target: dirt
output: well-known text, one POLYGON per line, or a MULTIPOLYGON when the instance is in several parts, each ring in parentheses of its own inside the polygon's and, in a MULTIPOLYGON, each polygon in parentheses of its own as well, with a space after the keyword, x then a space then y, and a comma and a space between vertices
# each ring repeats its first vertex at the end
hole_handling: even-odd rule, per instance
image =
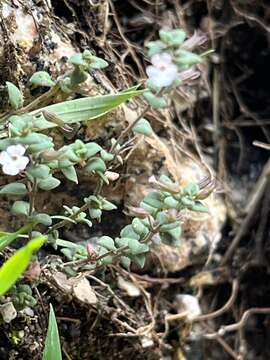
MULTIPOLYGON (((114 236, 130 219, 121 211, 136 203, 149 188, 148 179, 152 174, 169 173, 180 183, 191 177, 196 180, 206 174, 204 161, 217 179, 216 192, 208 202, 212 213, 211 219, 188 219, 181 249, 172 251, 164 247, 153 251, 143 271, 133 267, 131 273, 112 266, 88 279, 98 298, 97 305, 85 304, 66 292, 55 282, 49 269, 54 269, 56 263, 64 261, 62 253, 48 246, 41 250, 39 257, 42 273, 33 296, 37 299, 33 317, 22 313, 9 324, 0 323, 0 359, 41 359, 46 334, 49 303, 53 304, 57 318, 64 359, 111 359, 184 360, 217 359, 266 360, 270 358, 269 335, 270 304, 269 259, 269 154, 270 126, 269 32, 270 8, 267 1, 215 0, 209 1, 139 0, 78 0, 24 1, 3 1, 0 5, 1 22, 0 45, 0 89, 2 110, 6 109, 5 80, 14 81, 24 90, 31 72, 45 68, 55 75, 65 69, 67 57, 76 51, 87 47, 110 63, 103 73, 93 72, 83 91, 92 94, 102 94, 129 87, 146 78, 144 67, 148 64, 143 42, 155 39, 160 27, 184 28, 190 36, 196 29, 205 32, 209 38, 205 47, 216 50, 202 68, 203 75, 192 86, 177 94, 169 111, 151 111, 148 117, 158 137, 141 145, 121 169, 122 179, 115 187, 104 189, 107 197, 118 204, 118 210, 105 217, 103 223, 89 232, 85 226, 70 227, 62 236, 71 241, 83 243, 91 237, 103 234, 114 236), (191 324, 187 319, 179 318, 168 322, 166 316, 179 313, 176 301, 177 295, 186 293, 199 296, 202 313, 208 315, 191 324), (132 297, 118 283, 119 275, 139 289, 140 295, 132 297), (217 245, 208 263, 214 237, 217 245), (22 17, 29 28, 20 30, 22 17)), ((137 100, 108 116, 94 127, 81 127, 78 134, 81 139, 96 141, 106 146, 112 134, 118 134, 125 121, 129 122, 143 107, 142 100, 137 100)), ((52 213, 61 209, 63 203, 77 205, 93 188, 93 179, 83 178, 79 189, 64 183, 56 194, 42 195, 38 206, 52 213)), ((0 229, 16 229, 19 225, 8 213, 9 202, 3 199, 0 210, 0 229)), ((28 92, 28 101, 39 94, 28 92)), ((2 262, 9 252, 0 257, 2 262)), ((6 179, 2 177, 0 183, 5 183, 6 179)))

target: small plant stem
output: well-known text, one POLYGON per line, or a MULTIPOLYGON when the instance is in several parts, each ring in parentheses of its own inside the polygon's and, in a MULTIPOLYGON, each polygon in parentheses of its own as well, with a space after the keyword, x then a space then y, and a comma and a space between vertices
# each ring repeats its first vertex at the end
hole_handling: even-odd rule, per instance
POLYGON ((153 229, 151 229, 147 235, 146 235, 144 239, 141 240, 142 243, 147 243, 145 242, 151 241, 152 237, 157 233, 158 233, 160 226, 159 224, 158 226, 153 229))
POLYGON ((128 246, 124 246, 116 250, 111 250, 104 254, 99 256, 99 257, 93 259, 89 258, 76 260, 65 263, 63 266, 75 265, 80 267, 84 265, 86 265, 90 262, 97 262, 108 256, 114 256, 114 258, 116 258, 122 255, 124 251, 128 249, 128 246))
MULTIPOLYGON (((103 258, 109 256, 107 255, 112 255, 114 261, 118 258, 125 254, 126 250, 130 249, 129 248, 129 246, 124 246, 114 251, 109 251, 98 258, 95 261, 101 260, 103 258)), ((157 232, 158 232, 159 227, 157 228, 149 231, 149 232, 144 239, 141 240, 142 244, 143 243, 150 241, 155 234, 157 232)), ((101 264, 91 271, 99 269, 106 265, 107 264, 101 264)))
POLYGON ((0 115, 4 115, 0 118, 0 122, 2 122, 6 120, 12 115, 26 113, 43 107, 50 103, 55 97, 60 90, 59 86, 55 85, 48 91, 32 101, 32 102, 27 105, 16 111, 10 111, 0 115))
MULTIPOLYGON (((48 230, 46 234, 49 234, 58 229, 64 226, 70 222, 67 220, 63 220, 55 224, 51 227, 48 230)), ((87 203, 86 203, 78 210, 72 215, 68 219, 75 220, 77 216, 81 213, 85 211, 89 208, 89 204, 87 203)))
MULTIPOLYGON (((99 261, 108 256, 112 256, 114 261, 118 258, 125 254, 126 250, 128 250, 130 246, 123 246, 116 250, 111 250, 104 254, 99 256, 99 257, 91 259, 92 258, 81 259, 68 262, 63 265, 64 266, 69 266, 71 265, 79 267, 86 265, 89 263, 94 262, 97 264, 99 261)), ((142 243, 149 242, 158 230, 160 228, 156 228, 156 229, 150 231, 142 241, 142 243)), ((101 264, 92 270, 96 270, 104 266, 105 266, 105 264, 101 264)))
POLYGON ((59 86, 58 85, 54 85, 50 90, 45 93, 41 95, 23 108, 19 109, 18 113, 24 113, 32 111, 40 108, 47 105, 47 104, 51 103, 52 99, 54 99, 56 95, 60 90, 59 86))
POLYGON ((111 148, 110 152, 111 150, 111 153, 120 142, 130 131, 138 122, 151 108, 151 106, 149 103, 136 119, 125 128, 120 134, 116 141, 111 148))
POLYGON ((33 184, 32 190, 30 194, 29 195, 30 201, 29 214, 27 215, 31 216, 34 210, 35 196, 36 196, 37 188, 37 183, 36 179, 34 179, 33 184))
POLYGON ((95 192, 94 191, 95 196, 98 196, 100 194, 104 184, 103 178, 102 180, 101 177, 97 185, 95 192))
MULTIPOLYGON (((37 181, 38 180, 34 179, 32 188, 29 194, 29 209, 28 216, 31 217, 33 213, 35 204, 35 199, 37 192, 37 181)), ((30 230, 28 234, 29 240, 31 240, 32 236, 32 230, 30 230)))
MULTIPOLYGON (((58 229, 68 224, 70 222, 67 220, 63 220, 59 222, 58 222, 48 229, 47 234, 49 234, 58 229)), ((74 213, 74 214, 69 217, 69 219, 74 220, 75 220, 78 215, 83 212, 89 209, 89 204, 87 203, 83 205, 74 213)), ((104 183, 102 179, 101 178, 97 185, 97 187, 95 191, 95 195, 98 196, 101 192, 104 183)))
MULTIPOLYGON (((144 109, 137 117, 134 121, 129 124, 120 134, 116 141, 111 148, 110 152, 112 152, 115 148, 120 142, 121 139, 125 137, 138 122, 141 118, 143 118, 146 113, 151 109, 151 105, 149 103, 144 109)), ((157 96, 162 96, 164 93, 165 88, 163 88, 157 92, 156 95, 157 96)))

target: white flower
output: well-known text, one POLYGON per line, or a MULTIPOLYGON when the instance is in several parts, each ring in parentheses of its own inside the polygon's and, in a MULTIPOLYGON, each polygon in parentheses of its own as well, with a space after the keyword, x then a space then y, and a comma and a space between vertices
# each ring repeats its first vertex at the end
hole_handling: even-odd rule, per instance
POLYGON ((146 72, 149 78, 155 86, 162 87, 170 86, 174 81, 176 78, 178 74, 178 70, 176 65, 172 63, 172 58, 170 54, 164 52, 164 53, 159 54, 155 54, 151 59, 151 61, 153 65, 151 65, 146 68, 146 72))
POLYGON ((3 172, 7 175, 16 175, 20 173, 20 171, 24 170, 25 168, 29 162, 29 158, 27 156, 23 156, 26 150, 23 146, 19 144, 20 145, 13 145, 9 146, 6 150, 1 152, 0 155, 0 163, 2 167, 3 172))

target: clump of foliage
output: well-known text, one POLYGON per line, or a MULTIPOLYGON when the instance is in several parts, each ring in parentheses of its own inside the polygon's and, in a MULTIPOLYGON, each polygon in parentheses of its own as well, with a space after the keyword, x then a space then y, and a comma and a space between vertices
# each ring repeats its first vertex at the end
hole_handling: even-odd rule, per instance
POLYGON ((128 270, 133 262, 143 268, 146 256, 153 243, 162 243, 172 246, 181 246, 182 222, 186 211, 204 212, 208 210, 201 201, 209 194, 196 183, 189 183, 184 189, 164 174, 158 180, 153 177, 149 180, 156 190, 147 194, 137 207, 130 209, 132 220, 115 238, 104 235, 97 239, 96 244, 86 246, 75 244, 60 238, 60 229, 73 224, 83 223, 91 227, 95 221, 102 222, 102 212, 116 210, 116 205, 107 200, 102 194, 103 185, 115 181, 120 175, 114 171, 115 166, 123 162, 121 152, 125 147, 124 138, 131 132, 137 136, 151 136, 153 131, 151 125, 144 117, 150 108, 162 108, 168 105, 168 98, 175 88, 201 75, 194 65, 201 63, 204 55, 193 54, 192 49, 203 40, 196 34, 186 41, 186 34, 181 30, 161 31, 159 40, 146 44, 152 64, 146 68, 148 79, 144 91, 134 87, 116 94, 71 100, 51 105, 52 99, 56 94, 67 94, 72 95, 87 78, 89 69, 104 69, 107 65, 106 61, 95 56, 88 50, 73 56, 69 60, 71 69, 54 81, 46 71, 40 71, 32 75, 29 82, 32 87, 45 87, 49 90, 25 107, 23 93, 13 84, 8 82, 7 87, 11 109, 9 113, 2 116, 3 129, 0 144, 0 161, 3 173, 7 175, 7 185, 0 187, 0 195, 8 197, 12 203, 10 211, 21 219, 24 226, 15 233, 0 233, 0 251, 22 236, 28 239, 28 243, 7 260, 0 269, 0 295, 4 294, 11 288, 9 293, 20 306, 24 304, 33 306, 32 295, 28 288, 12 287, 31 261, 32 254, 45 243, 61 248, 68 261, 64 268, 69 270, 69 274, 76 274, 77 269, 94 271, 112 263, 123 266, 128 270), (74 124, 95 119, 133 97, 142 94, 148 103, 141 115, 121 133, 117 139, 111 139, 111 149, 104 148, 95 142, 87 142, 77 139, 58 148, 50 131, 51 128, 58 127, 65 133, 72 132, 74 124), (96 191, 83 199, 80 207, 64 205, 63 213, 51 215, 36 210, 36 200, 41 192, 53 191, 60 186, 62 177, 76 184, 79 183, 78 170, 96 179, 96 191))

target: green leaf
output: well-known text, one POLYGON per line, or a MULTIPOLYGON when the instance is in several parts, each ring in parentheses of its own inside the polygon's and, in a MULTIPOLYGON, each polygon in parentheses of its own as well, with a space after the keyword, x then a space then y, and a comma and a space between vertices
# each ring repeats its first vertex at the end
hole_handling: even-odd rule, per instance
POLYGON ((165 43, 170 46, 177 46, 181 45, 184 41, 186 37, 186 33, 182 30, 180 29, 176 29, 174 30, 168 30, 170 31, 160 30, 159 33, 160 39, 165 43))
POLYGON ((78 179, 76 171, 74 166, 70 166, 68 167, 62 168, 61 171, 66 178, 71 181, 76 183, 77 185, 78 183, 78 179))
POLYGON ((39 72, 35 72, 31 77, 29 81, 34 87, 42 86, 47 87, 51 87, 55 85, 55 83, 51 78, 51 77, 47 72, 43 71, 37 71, 39 72))
POLYGON ((160 182, 171 185, 172 183, 172 185, 175 184, 171 179, 171 178, 165 175, 161 175, 159 179, 160 182))
POLYGON ((132 227, 135 233, 139 235, 144 236, 149 232, 148 228, 146 227, 140 219, 136 218, 134 218, 132 222, 132 227))
POLYGON ((182 230, 180 225, 173 229, 162 232, 159 233, 161 239, 163 243, 172 246, 179 246, 181 242, 181 238, 182 230))
POLYGON ((184 197, 181 197, 181 202, 184 206, 188 207, 192 207, 195 203, 193 200, 186 196, 182 196, 184 197))
POLYGON ((183 189, 183 193, 186 194, 190 195, 191 196, 196 196, 200 190, 200 189, 199 185, 193 182, 189 182, 185 188, 183 189))
POLYGON ((100 58, 95 56, 91 56, 91 60, 90 67, 96 69, 101 69, 106 68, 109 64, 104 60, 100 58))
MULTIPOLYGON (((130 99, 135 96, 141 95, 145 90, 128 89, 124 91, 117 94, 83 98, 67 101, 60 103, 48 106, 44 108, 37 110, 33 111, 32 114, 35 115, 36 113, 44 110, 49 111, 54 113, 63 120, 66 124, 70 124, 85 121, 92 120, 104 115, 112 110, 124 102, 130 99)), ((43 123, 40 128, 41 130, 58 126, 57 124, 49 122, 43 117, 43 123)))
POLYGON ((20 144, 26 145, 30 145, 44 143, 52 142, 52 137, 50 137, 44 134, 34 132, 34 133, 27 134, 26 136, 21 136, 20 139, 20 144))
POLYGON ((164 46, 161 41, 153 41, 146 43, 145 47, 146 46, 148 49, 148 56, 151 57, 156 54, 160 53, 164 50, 164 46))
POLYGON ((129 269, 131 264, 131 259, 129 257, 125 256, 121 256, 120 259, 120 263, 127 269, 129 269))
POLYGON ((52 224, 52 220, 50 216, 48 214, 44 213, 37 213, 39 214, 34 214, 31 218, 35 223, 42 224, 46 226, 50 226, 52 224))
POLYGON ((85 62, 81 53, 78 53, 73 55, 69 58, 68 62, 72 63, 74 65, 84 65, 85 63, 85 62))
POLYGON ((106 165, 102 159, 97 157, 95 157, 90 159, 84 169, 86 170, 84 171, 91 173, 89 172, 99 171, 104 173, 106 170, 106 165))
POLYGON ((20 228, 20 229, 13 233, 1 233, 0 238, 0 251, 1 251, 6 247, 8 246, 22 234, 24 234, 28 232, 32 229, 33 225, 34 224, 28 224, 24 226, 20 228))
POLYGON ((163 108, 167 106, 167 104, 166 100, 162 97, 157 96, 152 93, 153 92, 148 91, 146 93, 145 91, 143 95, 147 102, 154 108, 163 108))
POLYGON ((194 205, 191 208, 192 211, 199 212, 209 213, 209 209, 202 203, 200 201, 196 201, 194 205))
POLYGON ((58 166, 55 168, 63 169, 61 168, 66 168, 72 166, 73 166, 73 162, 69 161, 71 160, 65 159, 63 160, 59 160, 58 162, 58 166))
POLYGON ((24 114, 16 115, 11 116, 9 119, 9 127, 12 136, 20 136, 24 129, 25 130, 32 129, 34 126, 34 117, 27 113, 24 114))
POLYGON ((43 236, 30 241, 29 240, 28 244, 23 247, 7 260, 0 269, 0 296, 4 295, 6 292, 16 281, 26 269, 29 264, 31 260, 32 254, 33 252, 38 250, 44 243, 47 237, 43 236))
POLYGON ((130 238, 138 240, 140 239, 140 235, 135 232, 132 225, 130 224, 128 225, 127 225, 121 230, 120 234, 122 238, 130 238))
POLYGON ((75 223, 77 222, 72 219, 66 216, 60 215, 54 215, 56 216, 51 216, 51 219, 57 219, 64 220, 73 224, 77 224, 75 223))
POLYGON ((0 189, 0 194, 17 195, 23 195, 27 194, 27 189, 25 185, 26 184, 15 182, 8 184, 4 186, 0 189))
POLYGON ((122 238, 117 238, 116 237, 115 242, 118 248, 127 247, 128 245, 128 243, 130 239, 128 238, 124 238, 120 237, 122 238))
POLYGON ((72 250, 68 248, 64 248, 60 250, 62 254, 64 254, 65 257, 69 260, 74 260, 75 253, 76 253, 75 249, 73 250, 72 250))
POLYGON ((76 66, 74 70, 72 72, 70 78, 70 84, 65 90, 65 87, 62 87, 62 91, 67 92, 72 92, 72 88, 73 88, 87 80, 88 76, 88 72, 84 71, 77 66, 76 66), (69 91, 66 91, 67 90, 69 91))
POLYGON ((160 224, 163 225, 161 224, 166 224, 171 221, 170 220, 170 219, 167 211, 160 211, 156 216, 155 220, 160 224))
POLYGON ((147 194, 140 205, 143 209, 145 204, 157 209, 162 209, 163 207, 163 200, 161 194, 158 192, 149 192, 151 193, 147 194))
POLYGON ((7 147, 11 145, 14 145, 16 143, 14 139, 10 138, 6 139, 4 139, 0 140, 0 150, 6 150, 7 147))
POLYGON ((140 207, 147 211, 149 214, 153 215, 157 212, 157 208, 154 207, 146 203, 142 202, 140 203, 140 207))
POLYGON ((38 182, 38 186, 40 189, 48 191, 53 189, 59 186, 61 182, 57 179, 51 176, 46 179, 42 180, 38 182))
POLYGON ((2 237, 10 234, 12 234, 7 232, 1 231, 0 231, 0 240, 1 238, 2 237))
POLYGON ((96 143, 95 142, 91 142, 86 144, 85 145, 86 150, 87 148, 87 152, 86 154, 88 158, 93 156, 97 154, 98 152, 102 150, 102 147, 96 143))
POLYGON ((103 198, 99 196, 99 197, 92 195, 91 194, 88 198, 84 198, 84 202, 90 205, 95 205, 95 207, 100 207, 102 203, 103 198))
POLYGON ((37 153, 53 148, 54 146, 53 142, 49 141, 43 141, 43 142, 30 145, 27 149, 28 153, 32 154, 37 153))
POLYGON ((140 255, 134 256, 132 259, 136 264, 142 268, 144 267, 146 258, 145 255, 141 254, 140 255))
POLYGON ((116 250, 116 248, 114 244, 114 240, 111 237, 107 236, 102 236, 97 242, 97 244, 105 248, 110 251, 112 250, 116 250))
POLYGON ((12 206, 11 211, 13 214, 18 215, 24 215, 28 216, 30 207, 30 204, 28 202, 22 201, 16 201, 12 206))
MULTIPOLYGON (((113 257, 110 255, 103 257, 101 261, 102 261, 103 264, 107 265, 112 263, 113 261, 113 257)), ((100 247, 99 252, 99 256, 101 256, 107 254, 108 250, 106 248, 102 247, 100 247)))
POLYGON ((10 82, 6 82, 6 83, 8 90, 9 101, 11 106, 14 110, 17 110, 23 106, 23 96, 19 89, 13 84, 10 82))
POLYGON ((160 91, 161 91, 162 87, 156 85, 154 81, 149 79, 146 81, 146 85, 147 89, 149 89, 151 92, 156 93, 160 91))
POLYGON ((90 208, 89 211, 89 215, 91 219, 100 219, 102 215, 102 210, 95 208, 90 208))
POLYGON ((60 341, 57 324, 53 308, 51 304, 50 305, 50 310, 48 327, 47 334, 45 342, 45 346, 43 354, 42 360, 62 360, 61 347, 60 341))
POLYGON ((111 211, 117 209, 117 206, 114 204, 105 199, 102 199, 102 203, 101 206, 102 210, 109 211, 111 211))
POLYGON ((180 204, 179 203, 174 197, 170 196, 166 197, 164 200, 164 204, 169 208, 178 208, 176 207, 180 204))
POLYGON ((169 234, 170 232, 170 234, 175 240, 179 240, 182 234, 182 229, 180 224, 178 227, 177 225, 177 227, 173 229, 168 231, 169 234))
POLYGON ((82 54, 83 59, 86 60, 91 60, 92 56, 93 56, 90 50, 89 49, 85 49, 82 54))
POLYGON ((114 155, 105 150, 101 150, 100 154, 103 160, 105 161, 109 161, 113 160, 114 156, 114 155))
POLYGON ((56 245, 59 246, 68 248, 75 249, 79 246, 78 245, 72 242, 60 239, 57 239, 56 241, 56 245))
POLYGON ((178 227, 179 227, 180 224, 179 221, 174 221, 176 222, 166 223, 168 224, 163 224, 160 228, 160 232, 164 232, 172 230, 178 227))
POLYGON ((135 125, 132 130, 133 130, 134 133, 141 134, 147 136, 151 136, 153 134, 153 130, 150 124, 146 119, 142 118, 135 125))
POLYGON ((46 165, 40 164, 42 165, 33 165, 27 169, 27 174, 29 174, 34 178, 41 179, 45 179, 49 176, 50 170, 50 168, 46 165))
POLYGON ((177 65, 184 67, 189 67, 196 64, 200 63, 202 60, 202 58, 198 55, 191 52, 183 49, 179 49, 177 52, 177 56, 175 61, 177 65))
POLYGON ((138 255, 142 253, 148 252, 149 250, 149 246, 145 244, 139 242, 138 240, 134 239, 129 239, 128 242, 128 246, 130 250, 131 255, 138 255))

